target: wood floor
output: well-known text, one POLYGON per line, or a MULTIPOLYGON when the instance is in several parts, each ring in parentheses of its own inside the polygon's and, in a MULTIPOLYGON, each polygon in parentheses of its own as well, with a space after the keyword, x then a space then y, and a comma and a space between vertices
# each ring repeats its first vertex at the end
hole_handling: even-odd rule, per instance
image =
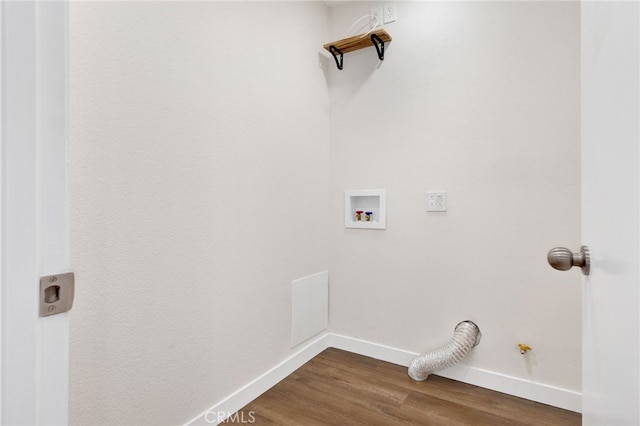
POLYGON ((430 376, 425 382, 415 382, 407 376, 407 368, 336 349, 329 348, 297 370, 277 385, 243 408, 235 418, 258 425, 393 425, 397 424, 414 425, 489 425, 493 426, 544 425, 581 425, 581 414, 552 407, 436 376, 430 376))

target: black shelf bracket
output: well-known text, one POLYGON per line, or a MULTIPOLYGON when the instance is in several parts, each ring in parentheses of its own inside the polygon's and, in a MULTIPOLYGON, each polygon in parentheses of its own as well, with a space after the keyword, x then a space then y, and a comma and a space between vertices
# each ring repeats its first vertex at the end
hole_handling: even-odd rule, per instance
POLYGON ((340 70, 344 69, 343 68, 343 55, 342 51, 332 44, 330 47, 329 45, 329 51, 332 55, 336 63, 337 68, 340 70), (337 55, 337 54, 339 54, 339 60, 337 55))
POLYGON ((379 60, 384 60, 384 50, 385 44, 383 40, 376 34, 371 34, 371 41, 374 46, 376 49, 378 56, 379 60))

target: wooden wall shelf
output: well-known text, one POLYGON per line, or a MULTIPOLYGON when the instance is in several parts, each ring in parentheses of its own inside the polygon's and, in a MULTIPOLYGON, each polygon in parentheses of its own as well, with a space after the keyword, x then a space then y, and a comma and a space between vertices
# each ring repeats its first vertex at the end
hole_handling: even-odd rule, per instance
POLYGON ((380 60, 384 60, 384 47, 386 42, 390 42, 393 38, 382 28, 369 32, 371 33, 358 35, 325 44, 323 47, 331 53, 339 70, 343 70, 343 54, 354 51, 373 46, 375 47, 380 60))

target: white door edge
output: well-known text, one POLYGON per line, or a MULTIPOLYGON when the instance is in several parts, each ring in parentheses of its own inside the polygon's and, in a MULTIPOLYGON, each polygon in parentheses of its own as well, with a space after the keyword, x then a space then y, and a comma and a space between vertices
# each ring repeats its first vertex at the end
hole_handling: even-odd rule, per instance
POLYGON ((69 265, 69 243, 67 164, 68 113, 67 100, 67 2, 1 2, 0 9, 2 48, 1 72, 2 120, 2 149, 0 171, 1 193, 0 210, 2 243, 0 248, 1 352, 0 420, 2 424, 68 424, 68 313, 42 318, 38 317, 39 276, 67 272, 69 265))
MULTIPOLYGON (((3 320, 4 288, 4 258, 3 254, 4 242, 4 189, 4 171, 3 164, 4 138, 0 136, 0 420, 3 424, 4 417, 2 408, 4 404, 3 391, 4 386, 3 375, 3 355, 4 349, 3 338, 4 318, 3 320)), ((4 53, 2 48, 0 47, 0 133, 2 136, 4 133, 4 128, 3 124, 4 120, 3 109, 4 102, 3 87, 4 83, 3 72, 4 53)), ((3 8, 0 4, 0 45, 4 37, 4 19, 3 8)))
POLYGON ((591 253, 591 273, 583 278, 582 291, 582 381, 583 401, 582 424, 587 426, 640 424, 640 316, 640 293, 638 285, 640 281, 640 196, 640 126, 640 6, 638 2, 582 1, 581 6, 582 154, 582 243, 589 246, 591 253))

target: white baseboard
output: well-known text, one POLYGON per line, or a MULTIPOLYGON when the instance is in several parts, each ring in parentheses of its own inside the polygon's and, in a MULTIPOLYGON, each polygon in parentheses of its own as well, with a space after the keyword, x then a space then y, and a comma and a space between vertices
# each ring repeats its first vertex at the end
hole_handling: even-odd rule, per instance
MULTIPOLYGON (((534 401, 576 412, 582 412, 582 393, 531 381, 486 370, 475 367, 458 364, 445 370, 440 371, 436 375, 534 401)), ((327 337, 329 346, 399 365, 408 367, 411 362, 418 354, 416 353, 336 334, 329 333, 327 337)))
MULTIPOLYGON (((327 348, 332 347, 399 365, 408 366, 417 353, 331 333, 325 333, 270 370, 213 406, 208 410, 186 424, 190 426, 217 424, 249 403, 275 385, 297 369, 327 348)), ((459 364, 439 372, 437 375, 515 396, 580 413, 582 394, 578 392, 543 384, 474 367, 459 364)))
POLYGON ((326 339, 326 333, 317 338, 294 354, 254 380, 214 405, 209 409, 186 424, 191 426, 202 425, 217 425, 226 418, 239 410, 278 383, 327 348, 326 339))

